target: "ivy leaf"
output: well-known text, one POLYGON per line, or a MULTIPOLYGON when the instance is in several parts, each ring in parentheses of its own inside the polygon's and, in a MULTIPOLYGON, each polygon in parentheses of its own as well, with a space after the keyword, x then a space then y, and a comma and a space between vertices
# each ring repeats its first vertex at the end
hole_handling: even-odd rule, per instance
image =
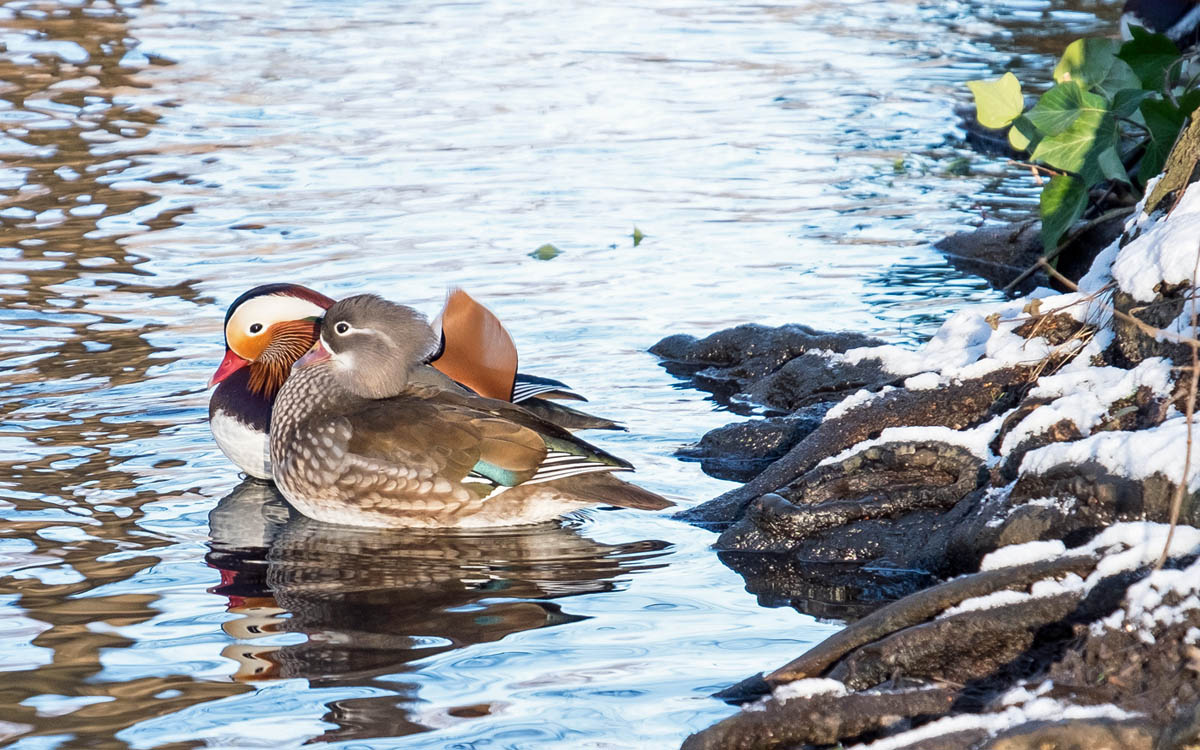
POLYGON ((1147 99, 1140 104, 1140 110, 1145 120, 1149 134, 1138 170, 1139 180, 1144 183, 1161 172, 1167 157, 1185 121, 1185 116, 1168 101, 1157 99, 1147 99))
POLYGON ((1055 249, 1061 236, 1082 216, 1087 204, 1087 190, 1081 181, 1071 176, 1062 175, 1053 177, 1043 190, 1040 199, 1040 210, 1042 221, 1042 229, 1041 233, 1044 251, 1048 253, 1055 249))
POLYGON ((1115 58, 1112 65, 1104 79, 1099 84, 1099 89, 1111 99, 1119 92, 1126 89, 1138 89, 1142 87, 1141 80, 1129 64, 1119 58, 1115 58))
POLYGON ((1106 179, 1121 182, 1130 183, 1127 171, 1116 147, 1111 146, 1101 151, 1097 157, 1097 167, 1106 179))
POLYGON ((975 98, 978 120, 984 127, 995 129, 1006 127, 1024 110, 1024 104, 1019 82, 1015 75, 1009 72, 999 79, 991 80, 974 80, 967 83, 975 98))
POLYGON ((1014 120, 1008 134, 1008 140, 1012 148, 1019 152, 1027 151, 1039 141, 1041 136, 1026 115, 1022 115, 1014 120))
POLYGON ((1053 74, 1054 80, 1059 83, 1074 81, 1086 88, 1099 85, 1108 76, 1119 47, 1114 40, 1102 38, 1084 38, 1072 42, 1065 50, 1053 74))
POLYGON ((1132 38, 1121 46, 1118 57, 1128 63, 1140 80, 1144 88, 1152 90, 1161 90, 1164 85, 1164 71, 1180 57, 1179 51, 1174 43, 1166 36, 1149 32, 1138 26, 1129 26, 1132 38))
POLYGON ((1068 128, 1057 134, 1043 139, 1033 152, 1032 158, 1057 169, 1075 173, 1089 186, 1106 178, 1098 162, 1099 156, 1106 149, 1117 145, 1117 130, 1115 121, 1104 107, 1104 98, 1094 94, 1084 94, 1084 102, 1087 106, 1083 107, 1068 128))
POLYGON ((1081 84, 1073 80, 1056 85, 1045 93, 1027 115, 1028 119, 1043 135, 1054 136, 1064 131, 1074 123, 1081 113, 1088 109, 1107 111, 1108 107, 1107 102, 1099 95, 1086 92, 1081 84))
POLYGON ((1112 100, 1111 109, 1114 115, 1118 117, 1130 117, 1137 111, 1140 104, 1151 92, 1138 88, 1130 88, 1117 91, 1112 100))
POLYGON ((1186 117, 1191 115, 1200 105, 1200 89, 1191 89, 1178 98, 1179 111, 1186 117))

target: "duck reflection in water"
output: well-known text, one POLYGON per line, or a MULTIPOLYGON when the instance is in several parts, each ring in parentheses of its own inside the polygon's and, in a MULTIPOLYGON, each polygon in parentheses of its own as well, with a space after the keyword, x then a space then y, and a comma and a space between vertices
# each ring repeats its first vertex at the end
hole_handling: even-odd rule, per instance
MULTIPOLYGON (((480 530, 386 531, 332 525, 309 519, 292 510, 273 485, 249 478, 222 499, 210 514, 211 542, 206 561, 221 573, 221 582, 208 591, 228 598, 227 610, 240 616, 223 624, 226 633, 239 641, 222 652, 239 664, 235 680, 305 678, 314 687, 365 686, 387 691, 387 695, 331 702, 326 720, 339 725, 321 740, 404 735, 429 730, 410 717, 418 686, 394 675, 418 671, 413 662, 466 646, 500 640, 510 634, 587 619, 567 612, 552 600, 616 589, 627 575, 661 565, 653 561, 669 548, 665 542, 649 540, 619 545, 600 544, 559 523, 480 530), (278 645, 285 633, 303 633, 304 642, 278 645)), ((466 706, 450 710, 451 716, 487 715, 488 706, 466 706)))

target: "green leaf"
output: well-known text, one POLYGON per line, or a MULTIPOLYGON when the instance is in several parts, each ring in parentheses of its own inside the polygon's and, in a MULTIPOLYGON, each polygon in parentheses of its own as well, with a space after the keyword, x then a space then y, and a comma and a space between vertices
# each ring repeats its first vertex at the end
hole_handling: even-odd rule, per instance
POLYGON ((1106 179, 1128 183, 1130 182, 1125 166, 1116 147, 1110 146, 1099 153, 1097 157, 1097 167, 1106 179))
POLYGON ((645 236, 643 232, 639 228, 635 226, 632 234, 633 246, 636 247, 640 245, 645 236))
POLYGON ((1144 88, 1152 90, 1161 90, 1164 85, 1164 71, 1180 57, 1179 50, 1171 40, 1162 34, 1153 34, 1138 26, 1131 26, 1130 31, 1133 38, 1122 45, 1118 53, 1118 57, 1128 63, 1140 80, 1144 88))
POLYGON ((1041 137, 1026 115, 1022 115, 1014 120, 1013 124, 1008 133, 1008 140, 1013 149, 1017 151, 1028 151, 1031 147, 1041 137))
MULTIPOLYGON (((1078 174, 1088 187, 1103 180, 1105 176, 1098 163, 1098 157, 1105 149, 1116 146, 1117 140, 1117 131, 1115 122, 1108 112, 1101 108, 1090 107, 1083 109, 1067 129, 1056 135, 1044 138, 1033 152, 1032 158, 1054 168, 1078 174)), ((1103 98, 1096 95, 1086 94, 1091 97, 1103 102, 1103 98)))
POLYGON ((1107 96, 1111 100, 1119 91, 1127 89, 1141 89, 1141 81, 1130 65, 1121 59, 1114 59, 1112 66, 1103 80, 1099 83, 1099 87, 1107 96))
POLYGON ((1186 117, 1191 115, 1200 105, 1200 90, 1196 89, 1191 89, 1178 98, 1179 110, 1186 117))
POLYGON ((1185 121, 1185 116, 1168 101, 1157 99, 1145 99, 1140 106, 1140 110, 1145 120, 1149 135, 1145 145, 1145 150, 1138 168, 1139 181, 1144 183, 1161 172, 1167 157, 1185 121))
POLYGON ((1098 85, 1107 78, 1118 50, 1117 41, 1104 38, 1085 38, 1074 41, 1067 47, 1054 71, 1053 75, 1055 82, 1075 81, 1086 88, 1098 85))
POLYGON ((1082 216, 1087 203, 1087 189, 1081 181, 1071 176, 1055 176, 1043 189, 1040 200, 1040 210, 1042 221, 1042 229, 1041 233, 1044 251, 1048 253, 1055 249, 1061 236, 1082 216))
POLYGON ((1122 89, 1116 93, 1112 100, 1111 109, 1114 115, 1118 117, 1130 117, 1137 111, 1140 104, 1151 92, 1138 88, 1122 89))
POLYGON ((1031 123, 1044 135, 1053 136, 1065 131, 1085 110, 1094 110, 1107 111, 1108 105, 1102 96, 1086 92, 1079 82, 1069 81, 1055 86, 1042 95, 1035 106, 1026 115, 1031 123))
POLYGON ((550 260, 558 256, 562 252, 552 244, 547 243, 539 247, 528 255, 542 261, 550 260))
POLYGON ((1019 81, 1013 73, 1009 72, 997 80, 974 80, 966 83, 974 95, 979 122, 985 127, 995 129, 1006 127, 1024 110, 1024 103, 1019 81))

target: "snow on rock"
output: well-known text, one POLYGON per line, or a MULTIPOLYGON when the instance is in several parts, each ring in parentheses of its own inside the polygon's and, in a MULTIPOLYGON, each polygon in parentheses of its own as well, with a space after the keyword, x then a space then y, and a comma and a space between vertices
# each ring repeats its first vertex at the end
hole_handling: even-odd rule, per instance
POLYGON ((898 375, 912 375, 930 371, 954 370, 975 362, 984 355, 987 343, 993 331, 985 317, 994 313, 1012 317, 1020 312, 1021 304, 1010 302, 996 305, 984 305, 960 311, 947 320, 930 340, 917 350, 894 345, 865 347, 848 350, 845 354, 846 361, 852 365, 866 359, 879 359, 885 371, 898 375))
POLYGON ((823 421, 828 421, 842 416, 851 410, 871 402, 889 392, 897 390, 894 386, 885 386, 876 392, 865 389, 861 389, 855 393, 845 398, 826 412, 823 421))
POLYGON ((827 457, 818 463, 818 466, 837 463, 871 447, 891 443, 930 442, 940 442, 965 448, 975 455, 988 462, 995 459, 988 447, 1003 422, 1004 415, 1000 415, 987 422, 966 430, 956 430, 943 426, 909 426, 884 428, 878 437, 860 442, 835 455, 827 457))
POLYGON ((1172 285, 1191 281, 1197 269, 1197 259, 1200 247, 1200 183, 1192 183, 1167 216, 1160 218, 1145 229, 1143 233, 1120 250, 1112 264, 1112 276, 1120 288, 1138 300, 1146 302, 1153 300, 1157 294, 1156 287, 1161 283, 1172 285))
POLYGON ((808 698, 820 695, 844 696, 848 694, 846 686, 840 681, 827 678, 805 678, 780 685, 774 688, 771 697, 776 701, 781 702, 801 698, 808 698))
MULTIPOLYGON (((1117 431, 1101 432, 1074 442, 1056 443, 1031 451, 1024 456, 1020 468, 1020 474, 1040 475, 1061 464, 1081 464, 1091 461, 1098 462, 1112 474, 1138 480, 1159 474, 1177 483, 1181 478, 1187 441, 1187 425, 1184 417, 1180 415, 1166 420, 1153 428, 1135 431, 1117 431)), ((1196 451, 1191 463, 1188 479, 1188 489, 1193 492, 1200 488, 1200 451, 1196 451)), ((1200 440, 1200 419, 1193 419, 1194 439, 1200 440)))
POLYGON ((1064 314, 1082 322, 1100 326, 1107 318, 1106 308, 1089 296, 1075 293, 1057 294, 1047 289, 1038 289, 1028 297, 1007 302, 974 306, 960 311, 947 320, 932 338, 917 350, 891 345, 855 348, 845 352, 844 360, 851 365, 867 359, 878 359, 885 371, 902 376, 911 376, 904 386, 918 390, 931 389, 948 380, 980 377, 1008 365, 1034 365, 1052 354, 1081 352, 1089 347, 1087 340, 1071 340, 1055 347, 1042 337, 1023 338, 1014 331, 1037 315, 1064 314))
POLYGON ((928 390, 936 388, 942 383, 937 373, 931 372, 926 372, 906 379, 903 384, 904 388, 908 390, 928 390))
POLYGON ((1001 446, 1001 455, 1006 455, 1028 438, 1044 432, 1057 423, 1065 420, 1074 423, 1081 434, 1086 435, 1108 414, 1110 405, 1119 400, 1133 395, 1140 388, 1145 387, 1158 394, 1168 395, 1172 379, 1172 364, 1163 358, 1152 358, 1144 361, 1132 370, 1110 367, 1086 367, 1067 370, 1055 375, 1041 377, 1029 396, 1035 398, 1055 398, 1054 402, 1038 407, 1006 435, 1001 446))
POLYGON ((1046 697, 1036 697, 1021 705, 1011 705, 998 712, 954 715, 933 721, 914 729, 869 743, 851 746, 848 750, 899 750, 925 740, 968 730, 982 730, 993 735, 1029 722, 1087 719, 1103 719, 1120 720, 1134 718, 1140 715, 1128 712, 1113 705, 1077 706, 1046 697))
POLYGON ((1057 539, 1048 541, 1035 541, 1003 547, 985 556, 981 562, 980 567, 981 571, 993 570, 1001 568, 1010 567, 1051 559, 1062 556, 1066 550, 1065 544, 1057 539))

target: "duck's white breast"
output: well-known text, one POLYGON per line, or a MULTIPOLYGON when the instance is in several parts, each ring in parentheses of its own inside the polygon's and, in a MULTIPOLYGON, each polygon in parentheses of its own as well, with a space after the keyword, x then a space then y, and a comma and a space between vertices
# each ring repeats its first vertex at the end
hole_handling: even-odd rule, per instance
POLYGON ((265 431, 258 430, 223 411, 218 410, 210 417, 210 429, 220 449, 233 463, 250 476, 261 479, 272 480, 269 437, 265 431))

